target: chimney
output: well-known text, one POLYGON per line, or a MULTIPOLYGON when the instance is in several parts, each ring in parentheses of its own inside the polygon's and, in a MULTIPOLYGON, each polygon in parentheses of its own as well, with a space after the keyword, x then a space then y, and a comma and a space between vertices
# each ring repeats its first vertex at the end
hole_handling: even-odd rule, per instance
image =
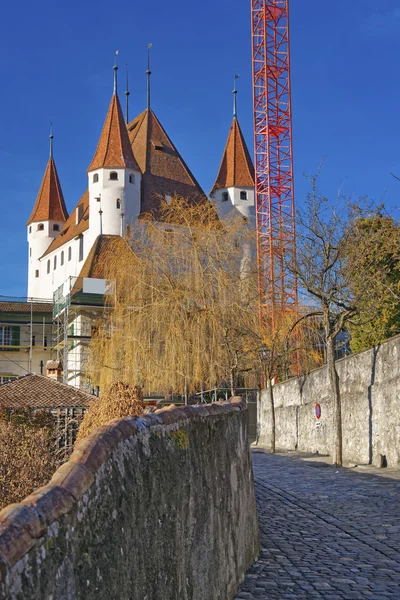
POLYGON ((62 373, 62 369, 61 362, 56 360, 48 360, 46 364, 46 376, 50 378, 59 382, 63 381, 62 373))

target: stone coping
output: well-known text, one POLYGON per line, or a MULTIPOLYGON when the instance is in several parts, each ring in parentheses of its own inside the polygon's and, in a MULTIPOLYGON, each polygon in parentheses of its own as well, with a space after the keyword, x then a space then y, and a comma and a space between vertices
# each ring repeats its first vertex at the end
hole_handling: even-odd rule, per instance
POLYGON ((185 423, 204 417, 224 415, 246 409, 246 402, 240 397, 233 397, 230 401, 181 408, 173 407, 162 409, 154 413, 116 419, 107 424, 96 429, 87 437, 77 444, 69 460, 58 468, 48 484, 36 490, 21 502, 9 505, 0 512, 0 581, 4 579, 7 571, 11 568, 32 548, 48 527, 71 509, 93 484, 97 472, 121 442, 156 427, 185 423))

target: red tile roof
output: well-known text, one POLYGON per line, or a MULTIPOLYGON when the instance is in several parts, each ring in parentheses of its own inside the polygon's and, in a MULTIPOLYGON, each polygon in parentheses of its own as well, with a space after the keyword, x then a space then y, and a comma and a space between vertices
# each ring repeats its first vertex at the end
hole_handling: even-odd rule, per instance
POLYGON ((64 245, 89 228, 89 197, 88 190, 86 190, 68 219, 63 226, 59 234, 52 242, 41 258, 45 257, 45 256, 64 245), (76 212, 81 204, 83 207, 83 215, 78 224, 76 224, 76 212))
POLYGON ((220 167, 216 180, 212 189, 211 194, 217 189, 233 187, 254 187, 254 167, 245 141, 237 119, 234 117, 230 130, 220 167))
POLYGON ((161 200, 167 196, 177 195, 190 200, 206 199, 203 191, 151 109, 147 109, 127 125, 129 137, 134 155, 142 173, 141 208, 141 213, 151 212, 156 214, 161 200))
POLYGON ((66 221, 68 214, 65 204, 61 187, 54 160, 50 158, 47 164, 45 172, 36 201, 32 212, 27 224, 28 225, 34 222, 46 221, 49 220, 61 222, 66 221))
POLYGON ((26 302, 0 301, 0 313, 4 312, 11 313, 30 313, 32 308, 32 314, 41 313, 48 313, 52 314, 52 302, 47 303, 33 302, 34 303, 26 302))
POLYGON ((95 154, 89 167, 87 172, 104 167, 111 168, 128 168, 139 171, 138 166, 132 152, 123 115, 118 97, 115 93, 111 100, 102 131, 95 154))
POLYGON ((33 374, 29 374, 14 380, 0 385, 0 408, 8 408, 17 410, 26 408, 41 409, 47 409, 73 407, 88 407, 95 397, 89 394, 71 386, 64 384, 45 376, 33 374))

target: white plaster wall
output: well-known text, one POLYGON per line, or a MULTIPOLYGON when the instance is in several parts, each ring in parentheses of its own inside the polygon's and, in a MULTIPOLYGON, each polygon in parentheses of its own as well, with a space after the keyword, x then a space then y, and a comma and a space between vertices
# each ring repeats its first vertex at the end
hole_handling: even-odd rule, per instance
POLYGON ((220 215, 226 215, 234 208, 240 212, 244 216, 248 218, 255 216, 255 189, 248 187, 239 188, 237 187, 231 187, 226 189, 219 189, 214 192, 212 198, 216 205, 218 211, 220 215), (240 200, 240 191, 247 191, 247 200, 240 200), (224 192, 228 192, 229 200, 225 201, 222 201, 222 196, 224 192))
POLYGON ((41 296, 41 267, 40 258, 48 248, 53 239, 57 237, 64 223, 59 221, 45 221, 41 222, 34 222, 29 225, 27 229, 28 251, 28 287, 27 296, 33 298, 45 298, 48 296, 41 296), (44 230, 38 230, 39 224, 43 224, 44 230), (56 231, 52 227, 57 224, 60 230, 56 231), (39 270, 39 278, 35 277, 36 270, 39 270))
POLYGON ((124 235, 126 224, 132 223, 140 213, 140 203, 141 175, 139 172, 127 169, 105 169, 92 170, 88 175, 88 180, 90 215, 90 235, 93 241, 94 241, 101 231, 99 209, 101 204, 102 216, 102 233, 113 235, 124 235), (118 172, 118 180, 110 180, 110 172, 118 172), (94 175, 98 175, 99 180, 95 184, 93 180, 94 175), (132 174, 134 178, 134 182, 130 184, 129 177, 132 174), (117 208, 117 199, 120 199, 120 209, 117 208), (101 201, 96 200, 100 197, 101 201))

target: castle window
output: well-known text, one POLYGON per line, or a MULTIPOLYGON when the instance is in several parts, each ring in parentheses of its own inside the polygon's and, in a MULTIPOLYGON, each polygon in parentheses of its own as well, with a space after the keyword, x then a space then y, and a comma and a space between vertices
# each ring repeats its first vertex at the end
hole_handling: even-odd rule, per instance
POLYGON ((130 174, 129 177, 129 183, 133 184, 135 180, 134 174, 130 174))
POLYGON ((32 226, 29 226, 29 233, 33 232, 32 231, 32 226))
POLYGON ((59 225, 57 224, 53 224, 53 231, 59 231, 59 225))
POLYGON ((53 270, 56 270, 57 266, 57 256, 54 256, 53 270))
POLYGON ((118 173, 116 172, 110 172, 109 177, 110 180, 118 180, 118 173))
POLYGON ((51 273, 50 272, 50 260, 48 260, 47 263, 47 274, 51 273))
POLYGON ((39 270, 35 270, 35 277, 38 278, 39 276, 39 270))
POLYGON ((31 258, 32 252, 32 248, 29 248, 29 255, 31 258))
POLYGON ((37 226, 37 230, 40 231, 44 230, 44 225, 43 223, 39 223, 37 226))
POLYGON ((93 183, 97 183, 99 180, 99 176, 97 173, 93 175, 93 183))
POLYGON ((117 199, 116 202, 116 208, 119 209, 121 208, 121 204, 120 199, 117 199))
POLYGON ((64 263, 64 251, 62 251, 61 254, 60 265, 62 266, 64 263))
POLYGON ((71 261, 72 255, 72 249, 70 246, 68 249, 68 261, 71 261))
POLYGON ((222 201, 227 201, 229 200, 229 196, 228 192, 223 192, 222 195, 222 201))
POLYGON ((82 261, 83 259, 83 248, 84 250, 83 241, 83 237, 82 234, 79 238, 79 261, 82 261))
POLYGON ((242 200, 246 200, 248 199, 247 195, 247 191, 241 191, 240 194, 240 199, 242 200))

